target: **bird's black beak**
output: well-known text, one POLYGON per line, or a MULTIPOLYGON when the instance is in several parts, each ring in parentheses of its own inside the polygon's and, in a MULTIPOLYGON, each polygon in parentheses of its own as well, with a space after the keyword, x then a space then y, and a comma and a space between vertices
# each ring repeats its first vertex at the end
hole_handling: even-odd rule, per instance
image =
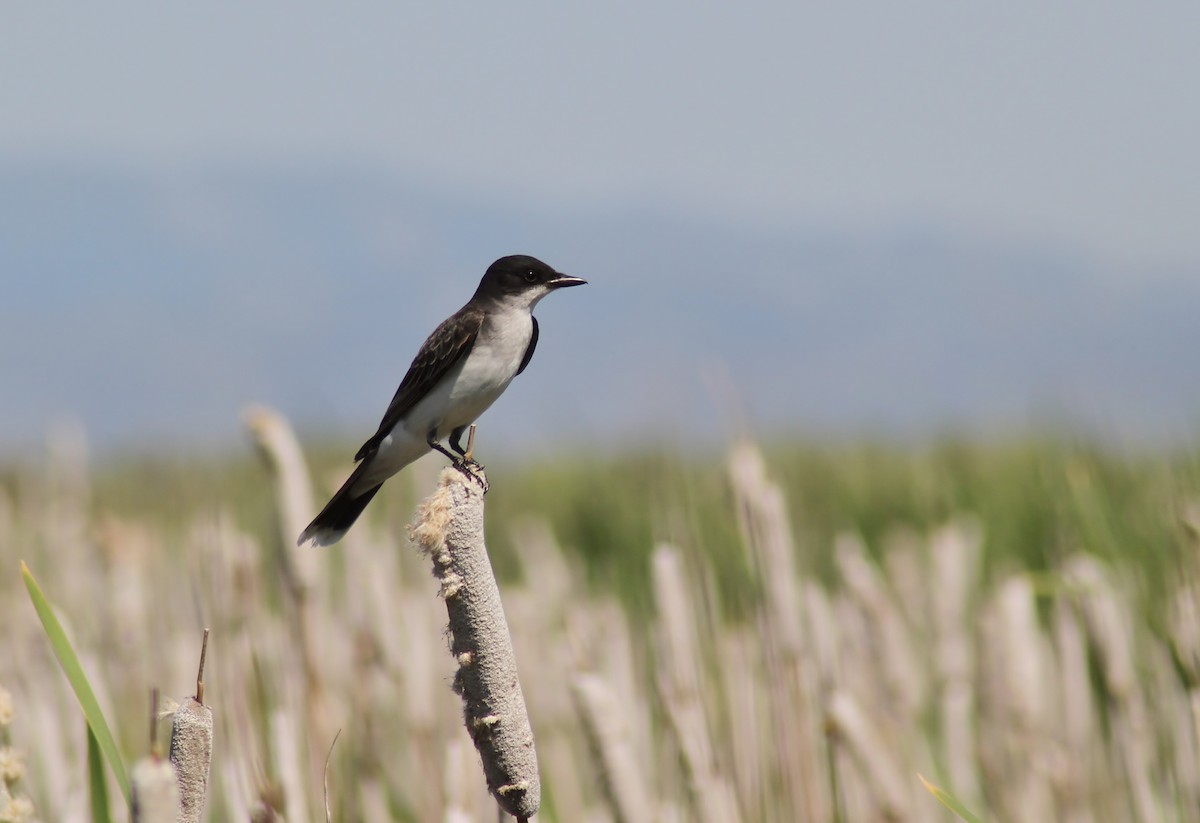
POLYGON ((547 285, 556 288, 583 285, 588 282, 581 278, 569 276, 558 272, 555 277, 547 282, 547 285))

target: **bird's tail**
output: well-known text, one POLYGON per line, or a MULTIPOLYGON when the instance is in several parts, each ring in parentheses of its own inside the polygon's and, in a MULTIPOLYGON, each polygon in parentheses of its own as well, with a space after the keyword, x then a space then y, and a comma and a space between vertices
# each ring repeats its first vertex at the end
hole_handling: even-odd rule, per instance
POLYGON ((310 542, 316 546, 328 546, 337 543, 347 532, 382 486, 382 482, 364 489, 356 488, 363 475, 368 461, 363 461, 309 525, 304 530, 297 540, 297 546, 310 542))

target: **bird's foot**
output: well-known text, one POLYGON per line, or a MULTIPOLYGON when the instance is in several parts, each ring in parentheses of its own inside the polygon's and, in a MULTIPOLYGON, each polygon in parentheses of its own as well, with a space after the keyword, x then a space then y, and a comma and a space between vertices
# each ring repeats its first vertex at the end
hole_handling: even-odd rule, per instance
POLYGON ((490 488, 484 472, 484 466, 468 456, 461 458, 455 458, 452 462, 453 467, 478 484, 485 495, 490 488))
POLYGON ((473 449, 475 434, 475 425, 471 424, 469 428, 468 443, 464 450, 461 445, 461 437, 468 427, 460 427, 452 431, 449 440, 453 453, 440 445, 436 439, 436 430, 430 432, 427 441, 430 447, 437 450, 450 459, 453 467, 478 483, 484 494, 488 492, 489 486, 483 471, 485 467, 473 458, 473 449))

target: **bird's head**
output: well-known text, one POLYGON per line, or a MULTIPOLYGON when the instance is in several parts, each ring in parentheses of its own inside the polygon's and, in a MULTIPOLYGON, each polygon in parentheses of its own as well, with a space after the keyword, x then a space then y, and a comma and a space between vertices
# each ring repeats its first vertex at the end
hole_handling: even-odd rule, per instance
POLYGON ((532 308, 540 299, 555 289, 586 284, 585 280, 560 273, 536 258, 525 255, 513 255, 500 258, 489 267, 482 279, 476 293, 476 298, 483 298, 508 303, 514 303, 532 308))

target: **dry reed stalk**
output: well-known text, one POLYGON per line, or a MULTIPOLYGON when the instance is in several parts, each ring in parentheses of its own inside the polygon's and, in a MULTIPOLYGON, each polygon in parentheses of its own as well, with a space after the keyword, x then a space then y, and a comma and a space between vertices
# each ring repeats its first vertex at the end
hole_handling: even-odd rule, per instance
POLYGON ((533 595, 529 617, 547 624, 556 624, 563 620, 568 607, 577 602, 575 598, 575 585, 577 577, 573 572, 549 525, 544 520, 527 519, 518 522, 512 531, 512 543, 517 546, 524 578, 524 588, 533 595))
POLYGON ((21 782, 26 770, 25 755, 21 750, 11 745, 10 727, 16 715, 16 705, 12 695, 4 686, 0 684, 0 819, 6 823, 33 823, 35 809, 31 800, 22 792, 17 784, 21 782))
POLYGON ((1188 579, 1173 593, 1169 615, 1170 637, 1180 664, 1193 682, 1200 679, 1200 594, 1194 581, 1188 579))
POLYGON ((258 771, 268 760, 269 742, 258 733, 263 723, 255 721, 259 705, 253 698, 263 690, 261 679, 266 673, 264 663, 257 658, 256 647, 270 642, 270 634, 259 633, 256 621, 254 634, 243 624, 222 637, 220 663, 210 673, 214 691, 222 696, 221 731, 223 756, 218 760, 222 777, 221 787, 226 796, 226 807, 231 809, 230 820, 246 820, 261 781, 258 771))
POLYGON ((52 424, 47 433, 47 474, 42 499, 46 509, 41 531, 49 545, 59 552, 69 551, 86 553, 90 542, 87 538, 88 510, 91 500, 91 483, 89 471, 89 447, 86 435, 81 425, 76 420, 63 420, 52 424))
POLYGON ((139 760, 132 769, 130 775, 130 806, 132 823, 176 823, 180 816, 180 798, 176 769, 171 761, 163 759, 157 741, 157 728, 159 717, 159 697, 157 689, 151 691, 150 734, 150 755, 139 760))
POLYGON ((9 557, 8 548, 17 546, 19 541, 16 507, 7 488, 0 487, 0 553, 9 557))
MULTIPOLYGON (((809 646, 811 648, 821 706, 827 705, 829 696, 840 689, 852 694, 870 695, 873 689, 864 685, 863 681, 872 681, 874 677, 870 664, 869 642, 862 613, 843 593, 835 600, 817 583, 807 580, 802 583, 802 599, 809 646)), ((857 763, 844 745, 836 745, 836 738, 823 746, 828 754, 831 805, 837 814, 836 819, 849 821, 868 820, 878 816, 872 795, 857 763)), ((787 820, 788 809, 781 809, 774 815, 774 819, 787 820)))
POLYGON ((443 770, 440 743, 443 733, 439 723, 447 696, 444 689, 449 663, 437 646, 441 606, 434 600, 417 594, 407 597, 400 568, 403 555, 393 541, 362 528, 371 524, 363 522, 343 540, 345 557, 344 584, 346 606, 325 617, 331 628, 355 638, 357 675, 341 689, 351 695, 352 728, 347 730, 359 751, 359 778, 377 774, 395 796, 405 798, 419 819, 431 819, 441 813, 440 787, 443 770))
POLYGON ((768 772, 766 763, 771 720, 768 709, 767 689, 761 678, 763 667, 757 637, 747 630, 724 629, 718 636, 721 664, 720 668, 729 720, 729 751, 734 782, 740 807, 748 820, 761 820, 765 818, 764 799, 767 790, 763 778, 768 772))
POLYGON ((521 820, 534 816, 540 803, 540 782, 533 736, 525 706, 507 622, 484 542, 484 502, 481 484, 450 467, 442 472, 436 492, 421 504, 411 531, 412 540, 430 557, 448 613, 453 655, 459 667, 455 677, 455 690, 463 698, 465 722, 483 762, 488 787, 501 808, 521 820))
POLYGON ((151 636, 153 629, 161 627, 162 621, 153 620, 150 615, 159 613, 149 605, 153 589, 149 581, 153 572, 162 571, 155 562, 156 546, 148 530, 140 524, 125 522, 109 514, 101 518, 93 531, 105 561, 104 638, 108 652, 105 656, 106 674, 118 693, 128 694, 140 691, 149 678, 144 650, 160 646, 151 636))
POLYGON ((258 801, 251 813, 249 819, 251 823, 286 823, 286 817, 268 801, 264 799, 258 801))
POLYGON ((34 770, 40 789, 38 800, 45 820, 70 820, 80 818, 86 814, 81 791, 71 780, 84 756, 71 751, 71 743, 77 736, 69 734, 63 727, 63 718, 76 719, 75 708, 58 698, 62 688, 47 690, 43 684, 59 682, 54 677, 58 675, 40 660, 26 667, 27 680, 20 684, 19 702, 23 707, 20 718, 27 723, 28 731, 34 739, 32 748, 37 764, 34 770))
MULTIPOLYGON (((20 497, 26 509, 25 518, 46 556, 52 557, 59 568, 85 571, 85 573, 63 574, 56 582, 57 599, 65 603, 104 603, 105 581, 101 559, 95 551, 88 533, 88 513, 92 495, 88 466, 89 448, 85 433, 77 420, 66 419, 53 422, 47 431, 47 454, 46 473, 42 483, 20 497)), ((78 628, 86 634, 73 634, 75 640, 85 640, 87 646, 99 646, 100 622, 87 621, 80 624, 78 628)))
POLYGON ((602 787, 614 819, 619 823, 650 823, 654 818, 652 797, 639 764, 629 727, 629 719, 624 713, 613 692, 601 677, 589 674, 575 676, 571 684, 583 727, 598 763, 602 787))
POLYGON ((940 682, 939 709, 942 731, 942 760, 952 791, 971 808, 979 808, 980 792, 975 752, 975 727, 974 660, 971 635, 970 597, 977 584, 982 539, 979 526, 975 521, 963 519, 943 526, 931 535, 930 544, 932 581, 930 587, 938 595, 930 599, 933 612, 932 624, 935 644, 934 661, 936 674, 940 682))
MULTIPOLYGON (((1185 710, 1176 722, 1186 721, 1186 725, 1176 726, 1178 730, 1188 729, 1190 733, 1178 732, 1186 735, 1191 756, 1197 762, 1194 769, 1181 765, 1176 768, 1176 774, 1181 783, 1182 805, 1186 808, 1200 808, 1200 745, 1200 713, 1196 712, 1200 704, 1200 688, 1196 685, 1200 680, 1200 592, 1193 574, 1188 574, 1173 595, 1168 619, 1170 639, 1179 665, 1184 671, 1187 692, 1184 698, 1185 710)), ((1188 509, 1187 522, 1192 526, 1200 526, 1200 511, 1193 502, 1188 509)))
POLYGON ((399 755, 407 766, 404 773, 421 777, 417 786, 403 786, 407 791, 416 791, 415 807, 428 812, 442 807, 441 786, 444 763, 439 751, 439 744, 446 734, 444 719, 448 701, 445 684, 453 675, 439 636, 444 619, 439 613, 441 607, 434 598, 414 596, 402 598, 395 606, 399 621, 392 633, 399 637, 404 647, 392 664, 391 694, 381 691, 374 706, 378 720, 395 713, 395 684, 397 680, 402 694, 403 717, 399 718, 404 730, 403 739, 405 744, 399 755))
POLYGON ((884 820, 892 821, 906 821, 914 819, 911 796, 903 768, 895 761, 894 751, 886 745, 877 728, 857 701, 849 693, 838 691, 829 696, 828 708, 831 730, 845 745, 858 764, 861 774, 868 780, 884 820))
POLYGON ((325 590, 321 585, 322 565, 326 553, 296 543, 296 539, 313 515, 311 482, 300 446, 288 421, 274 410, 253 405, 243 413, 243 419, 267 465, 274 483, 281 538, 276 555, 285 585, 292 618, 289 623, 295 641, 287 647, 298 654, 303 668, 307 738, 313 745, 308 746, 308 772, 312 777, 299 785, 314 792, 311 801, 316 802, 315 791, 323 770, 323 754, 333 736, 330 726, 331 713, 322 662, 331 651, 343 644, 326 647, 320 644, 322 621, 320 599, 325 590))
POLYGON ((919 532, 908 526, 894 526, 885 533, 882 540, 881 557, 884 577, 893 593, 893 599, 915 637, 924 637, 932 634, 933 604, 940 595, 932 596, 930 580, 932 570, 927 562, 925 542, 919 532))
MULTIPOLYGON (((651 755, 656 731, 647 705, 648 697, 635 660, 634 641, 627 612, 609 596, 583 604, 578 603, 564 613, 569 675, 572 680, 580 671, 594 674, 604 682, 621 714, 621 726, 628 744, 628 752, 646 785, 663 790, 661 775, 651 755)), ((555 753, 551 752, 543 759, 549 766, 549 783, 555 786, 556 808, 590 808, 589 789, 596 786, 594 750, 587 752, 589 741, 583 728, 584 752, 578 745, 581 728, 578 697, 573 695, 574 722, 560 724, 559 735, 552 739, 563 754, 562 763, 557 763, 555 753), (557 806, 559 797, 571 803, 557 806)))
POLYGON ((1187 685, 1181 680, 1169 644, 1156 638, 1148 638, 1143 645, 1143 658, 1145 662, 1147 700, 1153 711, 1147 713, 1148 733, 1151 743, 1159 749, 1158 771, 1152 775, 1159 802, 1165 813, 1172 809, 1200 809, 1200 754, 1197 750, 1197 739, 1193 736, 1187 685))
MULTIPOLYGON (((511 532, 523 572, 523 580, 506 599, 506 611, 513 626, 521 630, 514 631, 513 642, 519 659, 538 659, 541 675, 523 684, 527 703, 539 720, 539 744, 544 781, 556 786, 556 798, 560 801, 573 800, 582 805, 585 790, 580 778, 588 773, 586 765, 579 762, 586 745, 570 745, 564 733, 567 729, 578 739, 579 716, 572 688, 564 688, 579 670, 580 651, 569 632, 567 615, 574 606, 590 619, 591 609, 570 596, 577 579, 547 524, 539 520, 527 519, 518 522, 511 532)), ((595 666, 584 663, 583 668, 592 671, 595 666)))
POLYGON ((771 694, 774 742, 786 810, 800 821, 822 823, 833 815, 825 740, 821 730, 818 678, 811 650, 805 643, 792 532, 782 489, 769 481, 760 451, 752 444, 745 441, 731 449, 728 463, 740 531, 765 595, 760 619, 765 637, 765 659, 771 694))
POLYGON ((924 679, 915 650, 915 644, 905 620, 891 593, 884 584, 875 565, 868 558, 860 537, 847 533, 838 536, 835 545, 835 559, 845 585, 867 618, 872 655, 881 676, 882 694, 878 695, 877 705, 886 706, 890 710, 877 714, 877 722, 884 723, 879 729, 892 749, 903 749, 918 721, 924 693, 924 679))
MULTIPOLYGON (((649 718, 648 695, 635 658, 635 642, 628 612, 610 596, 592 604, 586 612, 594 623, 598 634, 595 649, 585 663, 595 665, 595 670, 605 678, 630 721, 628 729, 634 740, 635 750, 639 755, 641 766, 653 783, 654 772, 649 754, 655 732, 649 718)), ((576 662, 576 669, 584 664, 576 662)))
POLYGON ((1059 698, 1057 706, 1065 757, 1057 784, 1059 800, 1058 807, 1064 823, 1089 823, 1093 818, 1089 809, 1091 803, 1087 793, 1097 744, 1094 720, 1092 688, 1088 664, 1086 640, 1075 609, 1066 598, 1060 597, 1055 601, 1052 619, 1052 627, 1059 670, 1059 698))
POLYGON ((138 760, 131 772, 131 796, 130 801, 132 823, 176 823, 180 813, 180 801, 176 774, 171 762, 160 757, 149 757, 138 760))
POLYGON ((804 580, 801 586, 801 599, 807 638, 806 643, 811 652, 811 659, 815 669, 818 693, 823 696, 833 689, 834 682, 838 679, 839 657, 838 629, 830 596, 822 586, 811 580, 804 580))
POLYGON ((1005 791, 1008 785, 1008 760, 1005 742, 1010 731, 1007 719, 1007 697, 1005 689, 1006 663, 1003 652, 1004 640, 998 605, 994 597, 987 597, 976 610, 977 710, 977 737, 981 743, 976 749, 981 786, 985 788, 998 813, 1004 810, 999 808, 1006 798, 1005 791))
POLYGON ((274 483, 279 525, 283 543, 287 549, 288 572, 294 576, 293 584, 303 588, 312 588, 318 584, 321 570, 317 552, 294 551, 296 538, 311 520, 313 513, 311 480, 302 450, 288 421, 276 411, 262 406, 251 406, 243 411, 243 421, 268 466, 274 483))
POLYGON ((1162 813, 1154 791, 1151 776, 1155 771, 1155 743, 1151 737, 1144 693, 1137 678, 1133 649, 1132 622, 1127 605, 1115 589, 1102 565, 1095 558, 1081 554, 1068 559, 1063 570, 1070 582, 1082 592, 1080 600, 1088 633, 1101 661, 1106 689, 1115 701, 1111 724, 1111 739, 1115 755, 1123 765, 1133 808, 1139 820, 1159 820, 1162 813))
POLYGON ((467 778, 476 771, 476 759, 471 753, 471 747, 468 743, 469 738, 457 731, 445 742, 443 760, 443 777, 441 781, 445 794, 442 818, 445 823, 474 823, 480 816, 476 793, 472 791, 473 782, 467 778))
POLYGON ((359 807, 361 811, 361 823, 391 823, 394 819, 388 804, 387 789, 384 783, 374 778, 368 777, 358 782, 359 807))
POLYGON ((232 758, 218 760, 217 766, 220 778, 217 782, 223 802, 224 814, 225 819, 231 821, 245 821, 251 818, 250 804, 248 800, 249 794, 243 780, 244 776, 239 764, 232 758))
POLYGON ((1010 577, 1002 583, 995 597, 1000 628, 1001 653, 1004 664, 1003 686, 1007 711, 1006 717, 1008 752, 1009 783, 1006 792, 1014 820, 1053 820, 1055 813, 1048 777, 1051 760, 1045 745, 1051 736, 1048 730, 1048 694, 1053 693, 1054 675, 1039 626, 1032 583, 1025 577, 1010 577))
POLYGON ((290 820, 305 821, 311 820, 308 809, 308 788, 306 784, 305 771, 302 766, 303 748, 293 722, 287 711, 279 707, 270 713, 271 750, 275 774, 282 792, 283 817, 290 820))
POLYGON ((659 614, 658 630, 660 654, 659 686, 669 720, 683 756, 697 815, 701 820, 730 823, 740 820, 740 814, 728 781, 719 771, 713 746, 710 740, 701 689, 700 658, 692 623, 693 609, 678 550, 661 543, 652 554, 652 573, 659 614))

